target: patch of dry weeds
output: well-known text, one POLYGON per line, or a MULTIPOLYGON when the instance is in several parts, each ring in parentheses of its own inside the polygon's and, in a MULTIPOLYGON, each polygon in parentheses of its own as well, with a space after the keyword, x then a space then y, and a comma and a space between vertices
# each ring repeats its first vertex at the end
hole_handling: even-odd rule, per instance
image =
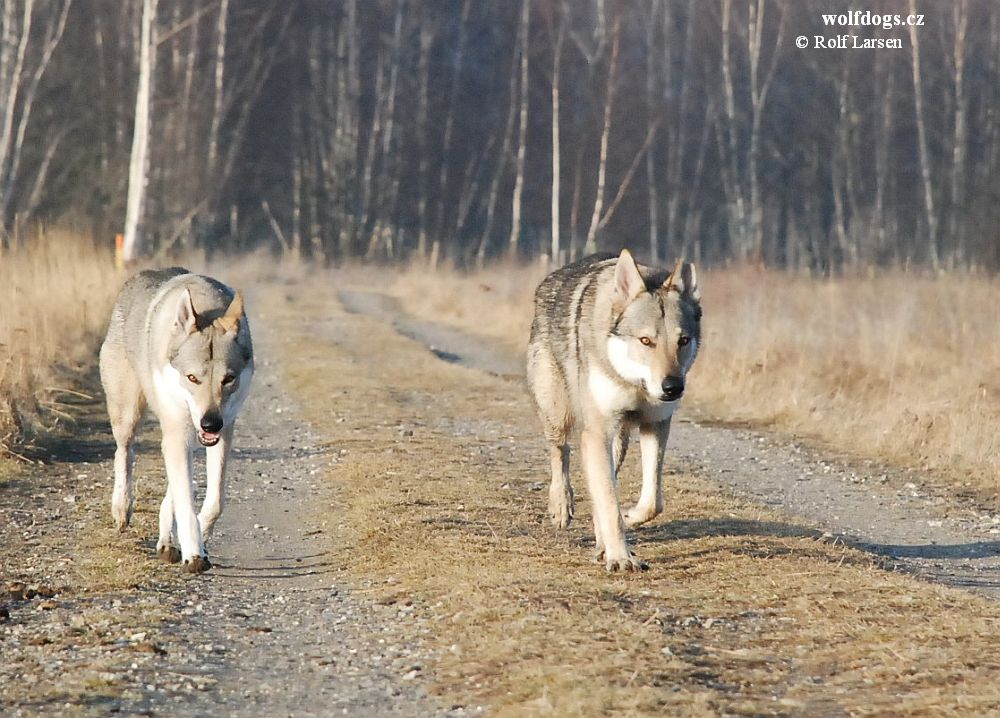
POLYGON ((114 268, 111 248, 98 247, 92 238, 68 231, 40 230, 37 235, 27 239, 24 246, 4 252, 0 264, 0 426, 0 452, 22 437, 26 421, 43 412, 51 419, 66 418, 62 401, 73 386, 65 386, 56 373, 61 368, 75 368, 92 362, 97 350, 97 342, 106 325, 108 315, 121 280, 114 268))
MULTIPOLYGON (((355 576, 376 579, 378 600, 412 604, 431 620, 438 659, 431 672, 446 704, 488 705, 496 715, 825 715, 964 715, 1000 710, 1000 661, 993 650, 1000 609, 983 599, 882 570, 868 554, 822 541, 813 531, 758 507, 727 499, 681 466, 667 476, 667 513, 632 536, 638 553, 652 568, 642 575, 609 575, 588 560, 592 545, 588 499, 577 475, 577 518, 569 531, 554 530, 545 519, 547 460, 530 404, 521 385, 443 362, 380 322, 339 310, 333 288, 343 277, 333 279, 281 290, 286 301, 270 300, 268 320, 283 339, 282 368, 309 421, 345 453, 330 473, 356 546, 343 559, 355 576)), ((639 488, 634 454, 623 475, 623 493, 633 497, 639 488)))

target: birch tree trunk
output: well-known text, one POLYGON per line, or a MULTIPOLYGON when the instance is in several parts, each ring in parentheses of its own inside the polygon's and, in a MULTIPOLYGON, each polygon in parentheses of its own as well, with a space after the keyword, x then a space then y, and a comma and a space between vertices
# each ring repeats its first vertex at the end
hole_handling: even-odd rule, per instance
POLYGON ((517 257, 521 229, 521 210, 524 182, 524 172, 526 153, 526 137, 528 117, 529 76, 528 71, 529 38, 530 0, 522 0, 522 10, 520 28, 520 103, 518 141, 515 182, 512 199, 511 229, 508 241, 508 253, 511 258, 517 257))
MULTIPOLYGON (((357 11, 357 0, 346 0, 346 24, 342 32, 347 50, 346 74, 343 92, 338 92, 338 110, 341 114, 337 130, 338 166, 336 171, 345 177, 357 177, 357 155, 360 138, 360 85, 359 46, 357 11)), ((360 189, 357 183, 350 185, 345 181, 341 186, 343 209, 339 231, 339 249, 341 257, 350 256, 356 232, 357 203, 360 198, 360 189), (345 191, 350 186, 351 191, 345 191)), ((344 56, 338 52, 338 59, 344 56)), ((344 64, 338 61, 338 66, 344 64)))
POLYGON ((609 62, 607 86, 605 96, 602 131, 600 141, 597 182, 596 193, 585 245, 585 252, 589 254, 597 251, 597 240, 600 222, 602 216, 606 181, 606 171, 609 139, 610 135, 616 85, 616 75, 620 44, 620 19, 616 18, 613 33, 611 56, 609 62))
POLYGON ((777 34, 769 66, 763 79, 760 78, 760 69, 766 0, 757 0, 756 4, 751 0, 749 7, 748 42, 749 47, 751 107, 752 114, 748 166, 750 191, 749 236, 751 255, 759 262, 763 257, 763 200, 760 183, 760 166, 761 124, 768 94, 777 64, 778 53, 783 46, 784 22, 784 9, 782 8, 778 23, 777 34))
POLYGON ((221 0, 217 24, 214 70, 214 84, 213 107, 209 132, 207 165, 209 181, 213 181, 215 177, 218 154, 218 141, 223 112, 222 112, 224 93, 225 69, 225 54, 228 18, 229 0, 221 0))
MULTIPOLYGON (((24 0, 19 34, 15 28, 14 0, 5 0, 4 13, 3 47, 0 56, 6 93, 2 124, 0 128, 0 182, 0 186, 7 186, 9 160, 13 150, 12 144, 17 102, 22 86, 22 78, 26 52, 31 30, 34 0, 24 0), (16 43, 16 51, 12 53, 11 49, 16 43)), ((8 199, 5 194, 3 198, 5 205, 8 199)))
POLYGON ((376 160, 376 151, 382 131, 382 116, 385 103, 384 90, 384 52, 379 50, 375 73, 375 100, 370 128, 368 136, 368 142, 361 172, 362 181, 360 205, 357 221, 358 232, 363 235, 370 230, 371 206, 373 191, 372 187, 374 167, 376 160))
POLYGON ((136 94, 136 104, 132 148, 130 157, 128 190, 123 248, 123 258, 125 262, 133 262, 143 250, 139 243, 143 228, 149 165, 149 136, 150 110, 154 89, 157 0, 143 0, 143 10, 141 20, 141 36, 139 50, 139 76, 136 94))
POLYGON ((962 264, 966 263, 964 224, 958 220, 964 215, 966 171, 968 99, 965 87, 965 71, 966 39, 969 21, 967 0, 953 0, 952 17, 954 28, 953 58, 954 110, 952 152, 951 201, 948 238, 952 248, 952 260, 962 264))
POLYGON ((722 177, 727 209, 729 231, 735 255, 744 260, 750 254, 746 205, 746 199, 739 167, 734 82, 733 78, 731 30, 731 0, 722 0, 721 9, 722 55, 722 70, 724 101, 723 105, 725 128, 720 121, 717 128, 719 154, 722 159, 722 177))
POLYGON ((392 255, 392 235, 394 231, 396 199, 399 185, 399 163, 393 151, 394 144, 396 96, 401 56, 402 22, 403 18, 403 1, 397 0, 390 56, 389 81, 385 99, 385 114, 384 127, 381 137, 381 163, 376 204, 374 211, 376 218, 371 234, 367 251, 367 256, 370 260, 376 256, 380 244, 384 245, 386 253, 392 255))
POLYGON ((441 242, 448 242, 446 231, 445 207, 448 196, 449 172, 451 158, 451 145, 458 94, 461 79, 463 58, 465 47, 466 29, 470 8, 470 0, 463 0, 455 58, 455 69, 451 79, 440 161, 439 193, 435 226, 436 234, 433 241, 432 254, 435 258, 435 263, 440 257, 441 242))
POLYGON ((880 75, 879 70, 880 65, 885 67, 881 96, 887 99, 881 103, 879 130, 878 135, 875 139, 875 177, 876 187, 873 214, 874 231, 868 234, 874 235, 875 243, 873 255, 868 258, 869 262, 877 261, 885 251, 888 243, 887 239, 888 221, 886 206, 889 176, 889 151, 892 140, 893 116, 894 69, 888 61, 879 62, 885 55, 879 54, 876 61, 876 75, 880 75))
MULTIPOLYGON (((10 218, 12 201, 15 193, 15 185, 20 175, 20 164, 27 131, 31 120, 35 100, 40 83, 50 64, 52 56, 62 37, 65 29, 71 0, 65 0, 60 12, 56 17, 50 17, 43 36, 41 53, 28 73, 28 81, 25 88, 21 88, 21 72, 24 67, 23 49, 26 45, 23 38, 18 51, 18 59, 15 69, 17 73, 12 79, 15 93, 20 105, 16 120, 16 130, 12 138, 5 122, 6 141, 0 152, 0 212, 5 225, 10 218)), ((30 17, 26 14, 22 28, 23 33, 30 31, 30 17)), ((30 14, 30 1, 24 10, 30 14)), ((13 108, 7 108, 13 117, 13 108)))
MULTIPOLYGON (((931 172, 931 162, 928 146, 923 90, 921 75, 921 65, 919 33, 914 25, 908 27, 911 43, 911 59, 916 121, 918 133, 918 152, 919 156, 927 232, 926 243, 927 259, 932 269, 937 272, 940 268, 940 261, 937 243, 938 223, 938 216, 935 208, 931 172)), ((910 14, 916 14, 915 0, 909 0, 910 14)))
POLYGON ((849 145, 850 117, 848 102, 849 64, 845 61, 838 87, 838 96, 837 145, 831 162, 832 186, 834 205, 834 233, 840 250, 842 262, 854 269, 858 263, 858 254, 850 239, 848 229, 848 220, 845 210, 845 193, 850 191, 850 185, 848 165, 850 149, 849 145))
POLYGON ((477 265, 480 269, 484 265, 494 225, 500 186, 508 161, 512 142, 514 124, 517 113, 517 104, 515 100, 518 84, 518 65, 517 60, 520 43, 516 41, 510 67, 508 98, 508 109, 501 149, 497 160, 497 164, 488 195, 486 213, 486 220, 477 251, 477 265))
MULTIPOLYGON (((692 66, 695 0, 689 0, 687 8, 687 25, 680 53, 681 61, 676 74, 670 56, 669 43, 664 40, 664 75, 668 92, 680 97, 677 111, 672 120, 667 136, 667 180, 665 190, 667 194, 666 242, 676 248, 678 234, 682 235, 679 257, 685 256, 688 237, 687 233, 679 231, 682 194, 682 181, 687 143, 688 116, 691 94, 688 69, 692 66)), ((663 15, 663 38, 670 36, 672 14, 670 4, 665 4, 663 15)), ((696 195, 689 183, 683 183, 685 192, 690 198, 696 195)), ((703 127, 703 136, 708 127, 703 127)))
MULTIPOLYGON (((656 94, 657 74, 654 48, 655 42, 655 22, 661 6, 660 0, 651 0, 649 16, 646 29, 646 99, 647 125, 652 126, 657 110, 656 94)), ((646 155, 646 179, 647 187, 650 261, 653 266, 658 266, 660 259, 659 222, 659 201, 654 152, 650 150, 646 155)), ((681 148, 670 148, 672 152, 681 148)))
POLYGON ((200 34, 199 30, 201 23, 196 21, 192 28, 185 64, 183 88, 180 106, 180 124, 178 153, 186 158, 189 145, 194 145, 191 142, 190 131, 192 116, 191 108, 192 90, 194 85, 195 69, 200 52, 199 41, 200 34))
POLYGON ((722 0, 722 69, 727 143, 720 145, 720 150, 728 157, 723 171, 729 175, 723 182, 727 188, 730 228, 739 258, 761 261, 763 245, 763 201, 760 183, 760 167, 761 125, 767 97, 777 64, 778 51, 782 47, 784 26, 784 10, 780 13, 774 49, 768 69, 761 78, 762 45, 766 0, 750 0, 748 4, 747 47, 749 66, 749 94, 750 112, 749 147, 746 158, 745 171, 741 170, 738 136, 738 117, 736 108, 731 35, 732 16, 731 0, 722 0))
POLYGON ((427 187, 429 167, 429 155, 427 137, 429 95, 429 60, 430 50, 433 43, 433 33, 427 22, 427 11, 423 10, 421 17, 421 25, 419 33, 419 52, 417 66, 417 72, 419 85, 416 128, 419 159, 417 190, 418 194, 418 229, 417 254, 422 259, 426 259, 428 250, 427 243, 428 234, 427 219, 427 187))
POLYGON ((582 141, 578 143, 574 166, 573 189, 569 221, 570 237, 570 262, 575 262, 580 249, 579 232, 579 220, 581 204, 582 177, 583 157, 584 145, 582 141))
POLYGON ((566 30, 566 19, 564 14, 560 14, 559 23, 555 45, 553 51, 553 73, 551 86, 552 108, 552 138, 551 142, 552 162, 551 217, 551 231, 550 266, 554 268, 559 265, 561 248, 560 243, 560 182, 561 178, 560 155, 560 82, 562 49, 566 30))
POLYGON ((302 107, 299 97, 300 93, 297 85, 293 91, 293 104, 290 155, 291 153, 292 194, 291 245, 293 261, 301 260, 302 236, 301 226, 302 222, 303 164, 303 134, 302 107))

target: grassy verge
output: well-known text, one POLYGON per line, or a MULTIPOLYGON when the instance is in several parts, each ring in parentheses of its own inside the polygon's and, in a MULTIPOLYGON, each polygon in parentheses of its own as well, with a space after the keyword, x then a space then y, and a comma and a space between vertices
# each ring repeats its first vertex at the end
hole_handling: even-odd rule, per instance
MULTIPOLYGON (((1000 304, 1000 283, 980 276, 931 278, 897 275, 817 281, 766 271, 724 270, 699 273, 705 310, 703 347, 692 374, 687 408, 706 418, 773 428, 802 435, 845 452, 932 471, 926 480, 945 489, 972 493, 988 505, 996 505, 994 478, 1000 470, 1000 439, 995 429, 1000 420, 1000 327, 989 308, 1000 304)), ((543 273, 538 266, 497 268, 471 274, 400 271, 390 289, 411 313, 495 337, 512 350, 523 351, 530 326, 532 293, 543 273)))
POLYGON ((43 412, 49 420, 66 416, 61 401, 73 387, 58 376, 61 368, 74 368, 92 362, 120 281, 115 271, 110 247, 98 247, 90 237, 65 231, 41 231, 27 239, 22 247, 4 251, 0 257, 0 420, 0 453, 11 448, 23 435, 25 424, 43 412))
MULTIPOLYGON (((556 531, 545 522, 546 460, 529 404, 520 385, 448 364, 379 322, 339 311, 331 285, 343 286, 343 276, 281 291, 269 303, 269 320, 282 338, 281 366, 310 423, 346 452, 332 473, 345 512, 339 518, 356 533, 356 547, 345 560, 354 575, 376 579, 376 599, 426 614, 439 658, 429 669, 446 704, 488 705, 496 715, 875 715, 960 715, 1000 709, 995 683, 1000 670, 993 646, 1000 610, 986 600, 881 570, 866 554, 818 539, 813 531, 754 506, 720 497, 715 489, 686 473, 669 475, 667 516, 635 535, 637 551, 652 567, 642 576, 609 576, 590 561, 590 516, 580 479, 577 520, 568 532, 556 531)), ((638 469, 634 456, 624 472, 623 494, 636 495, 638 469)))

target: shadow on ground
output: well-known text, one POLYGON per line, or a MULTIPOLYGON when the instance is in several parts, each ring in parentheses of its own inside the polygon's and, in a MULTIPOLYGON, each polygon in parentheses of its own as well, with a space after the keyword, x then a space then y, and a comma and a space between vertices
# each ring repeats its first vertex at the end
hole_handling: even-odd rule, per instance
POLYGON ((112 459, 115 451, 115 443, 111 433, 101 386, 98 367, 95 363, 85 373, 68 375, 66 383, 75 387, 75 391, 58 394, 59 414, 58 419, 52 425, 33 431, 23 452, 28 459, 44 463, 54 462, 67 463, 95 463, 112 459))

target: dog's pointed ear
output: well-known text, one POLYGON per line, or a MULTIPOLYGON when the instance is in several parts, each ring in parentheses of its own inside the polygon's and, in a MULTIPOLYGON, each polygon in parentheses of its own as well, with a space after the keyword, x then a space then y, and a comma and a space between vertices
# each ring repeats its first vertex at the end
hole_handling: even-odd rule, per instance
POLYGON ((185 288, 179 300, 176 321, 176 326, 181 333, 189 335, 195 332, 197 327, 197 314, 193 306, 193 300, 189 289, 185 288))
POLYGON ((226 332, 237 332, 244 309, 243 297, 239 291, 236 291, 224 315, 217 320, 217 324, 226 332))
POLYGON ((697 273, 694 263, 683 263, 681 270, 681 278, 684 284, 684 292, 689 298, 695 302, 700 302, 700 292, 697 281, 697 273))
POLYGON ((617 261, 615 273, 615 285, 616 299, 622 303, 627 303, 646 290, 646 284, 629 250, 623 249, 617 261))
POLYGON ((700 301, 700 294, 697 283, 697 277, 695 265, 678 259, 673 270, 663 284, 663 289, 667 291, 676 291, 682 296, 690 299, 696 302, 700 301))

